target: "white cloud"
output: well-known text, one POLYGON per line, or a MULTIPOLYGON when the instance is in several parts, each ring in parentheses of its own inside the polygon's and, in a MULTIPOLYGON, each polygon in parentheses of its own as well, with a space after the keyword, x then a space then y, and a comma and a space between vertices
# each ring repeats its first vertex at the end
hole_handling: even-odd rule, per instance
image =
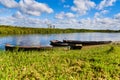
POLYGON ((26 17, 28 16, 24 16, 20 15, 23 16, 19 18, 18 16, 16 17, 10 16, 12 17, 0 17, 0 24, 3 25, 8 25, 19 26, 23 26, 26 27, 24 26, 29 27, 44 27, 42 26, 47 27, 47 23, 49 22, 50 24, 50 21, 45 19, 34 18, 26 17))
POLYGON ((57 26, 55 27, 62 28, 81 28, 77 26, 79 25, 80 26, 76 19, 66 19, 62 20, 60 19, 55 22, 53 23, 57 26), (61 26, 61 24, 62 24, 62 25, 61 26))
POLYGON ((4 6, 8 8, 15 8, 20 12, 24 14, 26 14, 36 16, 40 16, 42 12, 43 14, 44 12, 47 13, 52 13, 53 11, 53 9, 49 7, 48 6, 48 5, 44 3, 40 3, 34 0, 20 0, 18 4, 15 0, 0 0, 0 3, 4 6))
MULTIPOLYGON (((12 25, 23 26, 36 27, 40 27, 42 26, 47 27, 47 23, 51 23, 51 21, 46 19, 32 18, 28 15, 39 16, 43 13, 52 13, 53 11, 53 9, 49 7, 48 6, 48 5, 44 3, 40 3, 35 0, 21 0, 18 2, 17 2, 14 0, 0 0, 0 3, 7 8, 12 8, 10 9, 15 8, 18 10, 11 16, 6 17, 4 16, 5 17, 0 17, 0 24, 5 25, 12 25)), ((2 10, 0 10, 0 11, 4 11, 2 10)))
POLYGON ((67 0, 61 0, 62 4, 63 3, 67 0))
MULTIPOLYGON (((39 16, 43 13, 52 13, 53 11, 53 9, 48 6, 48 5, 44 3, 40 3, 35 0, 20 0, 18 3, 14 0, 0 0, 0 3, 6 7, 9 8, 15 8, 18 10, 10 17, 0 17, 0 24, 23 26, 36 27, 47 27, 47 24, 55 24, 56 27, 63 28, 76 28, 80 29, 84 28, 91 29, 120 29, 120 13, 117 14, 113 16, 113 18, 106 17, 103 15, 105 15, 110 11, 103 9, 110 6, 114 6, 113 5, 114 2, 115 4, 116 0, 102 0, 100 4, 98 5, 97 9, 101 10, 97 12, 96 12, 93 18, 83 18, 83 20, 81 16, 78 20, 78 12, 79 14, 79 15, 83 15, 87 13, 90 9, 94 8, 96 4, 90 0, 74 0, 74 6, 71 7, 72 11, 74 11, 77 13, 75 14, 71 13, 73 12, 60 12, 60 13, 55 15, 55 18, 58 18, 53 21, 48 19, 40 19, 36 17, 34 19, 32 16, 32 19, 29 15, 39 16)), ((2 12, 6 12, 8 11, 0 10, 2 12)), ((69 8, 70 8, 69 4, 68 7, 69 8)), ((64 0, 63 1, 64 3, 64 0)))
POLYGON ((120 13, 119 13, 115 15, 114 14, 114 18, 120 20, 120 13))
POLYGON ((72 13, 68 12, 69 13, 62 12, 58 14, 56 14, 55 18, 59 19, 70 18, 74 18, 76 16, 72 13))
POLYGON ((85 19, 81 20, 82 25, 83 24, 85 28, 98 29, 112 29, 110 30, 120 29, 120 21, 115 19, 116 18, 110 18, 106 17, 102 18, 104 17, 100 18, 97 18, 97 17, 93 19, 85 19))
POLYGON ((102 0, 98 6, 97 8, 100 10, 104 9, 106 7, 113 6, 113 4, 118 0, 102 0))
POLYGON ((97 12, 95 13, 94 18, 103 17, 105 16, 102 16, 106 14, 110 11, 106 10, 101 10, 103 11, 97 12))
POLYGON ((16 12, 15 14, 11 15, 16 18, 23 18, 24 17, 21 12, 17 11, 19 12, 16 12))
POLYGON ((110 11, 106 10, 102 10, 101 12, 102 14, 106 14, 110 11))
POLYGON ((20 8, 19 6, 20 12, 27 14, 36 16, 40 16, 42 12, 43 13, 46 12, 47 13, 51 13, 54 11, 52 9, 47 6, 47 5, 43 3, 39 3, 34 0, 22 0, 19 2, 20 8))
POLYGON ((76 16, 74 14, 69 12, 70 13, 66 13, 65 16, 69 18, 74 18, 76 16))
POLYGON ((5 17, 7 18, 3 17, 0 17, 0 24, 13 25, 21 26, 25 26, 34 27, 32 26, 37 27, 47 27, 47 24, 53 24, 57 27, 55 28, 73 28, 84 29, 82 28, 87 29, 110 29, 114 30, 116 29, 120 29, 120 13, 116 14, 114 17, 114 18, 103 17, 87 18, 81 19, 79 20, 75 18, 63 19, 65 20, 61 19, 58 19, 54 21, 52 21, 48 19, 31 18, 30 18, 26 16, 22 16, 22 14, 18 12, 17 11, 16 15, 13 16, 15 17, 5 17))
POLYGON ((65 5, 62 7, 66 8, 70 8, 70 5, 65 5))
POLYGON ((96 12, 94 16, 94 18, 100 17, 102 15, 98 12, 96 12))
POLYGON ((93 2, 89 0, 74 0, 74 6, 71 7, 71 10, 74 11, 78 12, 81 16, 82 15, 86 14, 89 9, 90 11, 90 9, 95 7, 96 4, 93 2))
POLYGON ((18 3, 14 0, 0 0, 0 3, 6 7, 9 8, 14 8, 18 7, 18 3))
POLYGON ((118 22, 119 21, 113 18, 99 18, 97 19, 96 20, 95 26, 96 24, 97 26, 97 27, 101 28, 100 27, 104 29, 111 29, 115 30, 116 29, 120 29, 120 25, 119 27, 120 23, 118 22), (97 25, 97 24, 98 24, 99 25, 97 25))
POLYGON ((55 18, 59 19, 63 19, 64 17, 64 12, 62 12, 60 13, 55 15, 55 18))
POLYGON ((96 12, 96 17, 92 18, 85 18, 78 20, 74 18, 66 19, 62 20, 64 19, 60 19, 55 22, 56 27, 63 28, 71 28, 86 29, 107 29, 116 30, 120 29, 120 13, 117 14, 113 17, 115 18, 103 17, 98 17, 102 15, 98 13, 97 14, 96 12))

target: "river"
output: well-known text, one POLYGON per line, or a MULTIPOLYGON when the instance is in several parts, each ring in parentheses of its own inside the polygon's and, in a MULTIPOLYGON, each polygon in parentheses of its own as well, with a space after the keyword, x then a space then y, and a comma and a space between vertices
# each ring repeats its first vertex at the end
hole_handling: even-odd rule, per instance
POLYGON ((43 34, 45 35, 40 34, 36 34, 22 35, 18 35, 4 36, 5 37, 1 36, 0 37, 0 49, 3 50, 4 50, 5 44, 17 45, 26 46, 48 46, 50 44, 50 40, 61 40, 61 41, 65 39, 70 40, 74 40, 89 41, 109 41, 107 40, 116 41, 120 41, 120 33, 100 33, 96 32, 98 33, 94 32, 96 33, 75 33, 59 34, 43 34))

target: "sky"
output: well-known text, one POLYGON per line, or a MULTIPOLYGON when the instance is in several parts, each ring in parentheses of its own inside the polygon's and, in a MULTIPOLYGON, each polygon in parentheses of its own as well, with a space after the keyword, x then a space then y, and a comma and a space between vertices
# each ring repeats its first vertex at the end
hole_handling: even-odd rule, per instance
POLYGON ((120 0, 0 0, 0 25, 9 25, 27 27, 32 27, 47 28, 49 24, 50 25, 55 25, 56 28, 67 28, 86 29, 105 29, 116 30, 120 30, 120 0))

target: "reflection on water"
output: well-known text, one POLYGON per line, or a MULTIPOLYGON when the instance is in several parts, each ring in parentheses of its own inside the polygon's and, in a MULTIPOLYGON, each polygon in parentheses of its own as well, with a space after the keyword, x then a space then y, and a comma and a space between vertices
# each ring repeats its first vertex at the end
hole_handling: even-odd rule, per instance
POLYGON ((105 41, 109 40, 114 41, 120 41, 120 33, 71 33, 69 34, 53 34, 43 35, 39 34, 25 35, 9 36, 4 37, 0 37, 0 49, 4 49, 5 44, 9 43, 10 44, 14 45, 29 46, 39 46, 41 45, 48 46, 50 42, 48 41, 53 40, 57 40, 55 39, 60 40, 67 39, 71 40, 75 40, 90 41, 101 41, 105 40, 105 41))

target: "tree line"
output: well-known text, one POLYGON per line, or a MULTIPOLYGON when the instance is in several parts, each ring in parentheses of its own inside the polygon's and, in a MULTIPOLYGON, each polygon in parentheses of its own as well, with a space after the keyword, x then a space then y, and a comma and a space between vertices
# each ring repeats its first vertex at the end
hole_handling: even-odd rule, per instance
POLYGON ((22 27, 14 26, 10 26, 6 25, 8 26, 4 25, 0 25, 0 34, 47 34, 62 33, 73 33, 78 32, 76 33, 81 32, 120 32, 120 30, 97 30, 83 29, 73 29, 71 28, 67 29, 53 28, 36 28, 22 27))

